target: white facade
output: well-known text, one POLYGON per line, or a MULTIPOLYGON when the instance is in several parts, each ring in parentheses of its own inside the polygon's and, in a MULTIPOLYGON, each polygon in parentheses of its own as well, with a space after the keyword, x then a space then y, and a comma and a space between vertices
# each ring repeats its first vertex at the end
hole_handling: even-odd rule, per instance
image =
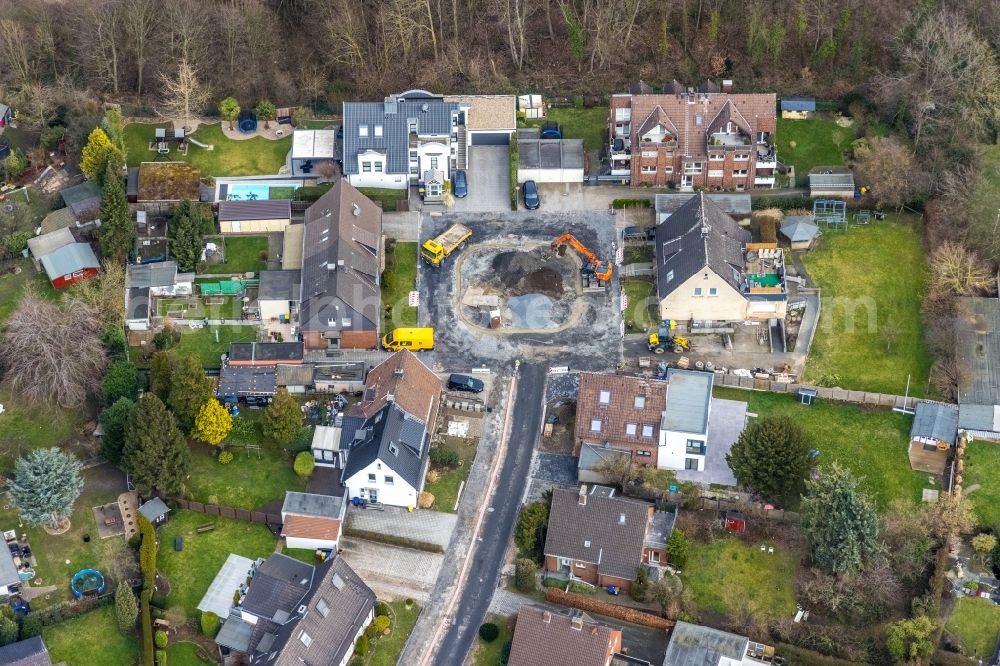
POLYGON ((528 180, 533 180, 537 183, 582 183, 584 179, 584 171, 581 166, 580 168, 539 169, 523 169, 519 168, 517 178, 519 184, 523 183, 528 180))
POLYGON ((347 666, 354 654, 354 651, 357 641, 363 634, 365 630, 372 622, 375 616, 374 605, 369 612, 362 625, 352 641, 352 647, 346 652, 344 657, 339 666, 347 666))
POLYGON ((451 154, 450 142, 434 140, 424 143, 420 143, 417 147, 417 174, 423 174, 428 171, 441 171, 445 180, 450 180, 451 154))
POLYGON ((383 464, 380 460, 376 460, 365 468, 343 482, 346 488, 346 498, 350 499, 356 497, 389 505, 405 507, 417 507, 417 496, 420 490, 412 486, 387 465, 383 464))
POLYGON ((387 155, 372 150, 368 150, 358 154, 357 159, 358 174, 349 174, 347 178, 350 184, 356 187, 367 187, 397 189, 407 189, 409 180, 403 174, 386 174, 387 162, 387 155))
POLYGON ((683 470, 687 469, 701 471, 705 470, 705 454, 707 438, 707 433, 687 433, 660 429, 660 435, 659 448, 657 456, 657 468, 662 469, 683 470))
POLYGON ((341 535, 339 532, 336 539, 317 539, 300 537, 286 536, 285 539, 287 548, 294 549, 317 550, 317 549, 330 550, 336 550, 339 539, 341 535))

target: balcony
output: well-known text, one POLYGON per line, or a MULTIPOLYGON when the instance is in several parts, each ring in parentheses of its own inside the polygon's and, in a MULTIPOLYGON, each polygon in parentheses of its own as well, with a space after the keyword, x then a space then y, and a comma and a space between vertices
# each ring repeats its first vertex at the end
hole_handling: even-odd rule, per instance
POLYGON ((754 179, 754 186, 774 187, 775 183, 775 176, 756 176, 754 179))
POLYGON ((756 167, 758 170, 763 169, 773 169, 777 168, 777 160, 775 148, 766 143, 759 143, 756 148, 756 167))
POLYGON ((623 137, 615 137, 612 141, 608 151, 613 159, 626 160, 630 160, 632 156, 631 145, 630 139, 623 137))

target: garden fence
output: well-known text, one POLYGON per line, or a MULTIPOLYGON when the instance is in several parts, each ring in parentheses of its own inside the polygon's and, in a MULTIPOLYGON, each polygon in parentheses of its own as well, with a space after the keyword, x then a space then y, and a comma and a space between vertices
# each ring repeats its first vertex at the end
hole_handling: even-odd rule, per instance
POLYGON ((280 514, 234 508, 213 504, 209 504, 177 498, 169 498, 165 500, 175 503, 178 508, 212 516, 217 516, 261 524, 268 526, 281 525, 283 521, 280 514))

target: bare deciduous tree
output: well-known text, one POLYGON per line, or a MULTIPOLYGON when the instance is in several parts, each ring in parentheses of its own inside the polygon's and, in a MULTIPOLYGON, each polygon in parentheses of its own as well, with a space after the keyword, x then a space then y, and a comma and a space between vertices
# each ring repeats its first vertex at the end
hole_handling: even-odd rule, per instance
POLYGON ((199 113, 207 103, 209 98, 209 90, 201 85, 197 72, 186 60, 182 60, 175 75, 161 74, 161 82, 163 89, 162 111, 168 116, 183 119, 183 125, 186 129, 190 129, 190 119, 193 113, 199 113))
POLYGON ((860 182, 871 188, 872 195, 880 206, 887 206, 899 210, 925 189, 926 180, 914 157, 913 152, 893 137, 871 137, 859 142, 854 151, 855 170, 860 182))
POLYGON ((65 407, 76 407, 82 404, 90 394, 100 390, 100 380, 106 364, 106 357, 98 336, 96 311, 77 301, 61 306, 45 300, 33 290, 28 290, 22 298, 17 309, 7 321, 0 347, 0 361, 6 372, 6 379, 14 390, 29 400, 36 402, 54 402, 65 407))
POLYGON ((980 295, 993 290, 995 286, 995 277, 989 265, 957 242, 946 241, 932 251, 929 262, 930 266, 929 284, 932 291, 941 294, 950 294, 958 296, 980 295))
POLYGON ((160 5, 154 0, 125 0, 126 4, 123 11, 125 31, 131 53, 134 58, 136 67, 136 95, 141 100, 142 95, 145 69, 149 48, 149 42, 153 37, 160 5))

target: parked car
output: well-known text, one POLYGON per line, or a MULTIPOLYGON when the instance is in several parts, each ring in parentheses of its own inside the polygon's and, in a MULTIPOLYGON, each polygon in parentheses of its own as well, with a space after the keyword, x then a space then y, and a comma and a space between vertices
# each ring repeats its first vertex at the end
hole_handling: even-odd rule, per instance
POLYGON ((525 208, 529 210, 534 210, 540 208, 540 199, 535 181, 531 180, 528 180, 523 183, 522 188, 523 199, 525 208))
POLYGON ((454 196, 458 198, 463 198, 467 196, 468 190, 466 172, 462 170, 459 170, 455 172, 452 183, 454 196))
POLYGON ((448 379, 447 384, 448 390, 463 391, 478 393, 484 391, 484 382, 476 378, 460 374, 451 374, 448 379))

